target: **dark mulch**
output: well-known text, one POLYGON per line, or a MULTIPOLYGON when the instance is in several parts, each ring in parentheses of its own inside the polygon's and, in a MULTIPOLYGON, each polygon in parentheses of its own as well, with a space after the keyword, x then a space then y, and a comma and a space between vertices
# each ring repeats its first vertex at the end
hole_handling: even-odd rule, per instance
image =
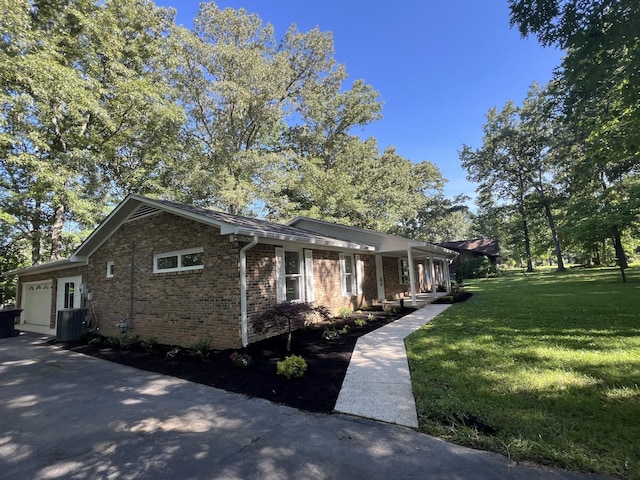
POLYGON ((166 358, 172 347, 160 345, 152 352, 121 350, 108 346, 75 341, 60 344, 62 348, 146 370, 160 373, 250 396, 263 398, 273 402, 313 412, 331 412, 334 407, 356 342, 358 338, 412 311, 411 309, 403 309, 389 316, 381 311, 366 311, 361 314, 354 314, 349 320, 335 320, 335 328, 340 329, 347 323, 351 330, 330 342, 322 338, 324 327, 319 326, 293 332, 291 352, 286 351, 286 334, 252 344, 242 351, 252 356, 253 364, 246 368, 240 368, 231 363, 230 356, 235 350, 212 351, 207 361, 198 359, 184 349, 172 358, 166 358), (288 380, 276 374, 276 363, 291 354, 300 355, 307 361, 308 367, 306 374, 300 379, 288 380), (370 312, 375 316, 375 320, 368 322, 366 326, 357 326, 353 323, 356 318, 366 318, 370 312))

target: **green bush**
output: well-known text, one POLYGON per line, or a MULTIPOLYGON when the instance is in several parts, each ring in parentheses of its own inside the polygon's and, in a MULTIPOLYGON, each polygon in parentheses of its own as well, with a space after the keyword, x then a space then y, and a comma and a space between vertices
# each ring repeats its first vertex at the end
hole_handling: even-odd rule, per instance
POLYGON ((140 336, 133 334, 126 333, 121 335, 116 339, 117 345, 120 349, 125 350, 134 350, 140 347, 141 343, 140 336))
POLYGON ((461 264, 456 273, 456 279, 463 279, 486 278, 495 275, 496 269, 490 265, 488 258, 484 256, 467 260, 461 264))
POLYGON ((201 360, 205 360, 208 359, 211 351, 212 340, 210 336, 207 336, 202 338, 195 343, 190 347, 190 353, 201 360))
POLYGON ((156 339, 152 337, 142 340, 141 345, 142 349, 147 352, 150 353, 156 350, 158 343, 156 339))
POLYGON ((354 322, 355 325, 361 327, 367 325, 367 323, 368 323, 366 319, 364 319, 358 318, 360 319, 356 319, 354 322))
POLYGON ((292 355, 287 357, 283 360, 277 362, 277 374, 284 377, 288 379, 300 378, 304 375, 307 369, 307 364, 305 360, 300 356, 296 355, 292 355))

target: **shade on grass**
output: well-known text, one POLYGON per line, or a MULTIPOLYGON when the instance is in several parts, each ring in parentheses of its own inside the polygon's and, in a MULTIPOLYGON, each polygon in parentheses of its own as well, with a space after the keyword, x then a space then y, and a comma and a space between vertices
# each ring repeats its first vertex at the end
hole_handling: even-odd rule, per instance
POLYGON ((619 475, 631 479, 640 479, 640 267, 628 270, 628 283, 622 285, 618 269, 600 269, 553 273, 520 274, 473 282, 468 288, 475 295, 468 302, 456 304, 406 340, 421 431, 455 442, 500 452, 517 459, 527 459, 571 469, 619 475))

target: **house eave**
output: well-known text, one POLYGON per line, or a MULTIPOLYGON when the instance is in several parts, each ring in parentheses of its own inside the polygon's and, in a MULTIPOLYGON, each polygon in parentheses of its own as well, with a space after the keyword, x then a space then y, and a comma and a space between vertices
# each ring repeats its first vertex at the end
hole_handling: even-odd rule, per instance
POLYGON ((82 266, 87 264, 86 259, 80 258, 75 258, 69 258, 52 262, 16 269, 2 273, 2 276, 8 277, 32 275, 51 272, 61 270, 82 266))

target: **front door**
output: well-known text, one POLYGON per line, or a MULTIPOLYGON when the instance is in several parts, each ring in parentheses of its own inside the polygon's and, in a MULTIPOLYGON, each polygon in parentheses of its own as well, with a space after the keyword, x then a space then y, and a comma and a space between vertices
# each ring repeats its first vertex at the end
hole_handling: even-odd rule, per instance
POLYGON ((57 281, 57 295, 56 310, 72 309, 81 307, 81 296, 80 287, 82 280, 82 276, 71 277, 59 278, 57 281))

